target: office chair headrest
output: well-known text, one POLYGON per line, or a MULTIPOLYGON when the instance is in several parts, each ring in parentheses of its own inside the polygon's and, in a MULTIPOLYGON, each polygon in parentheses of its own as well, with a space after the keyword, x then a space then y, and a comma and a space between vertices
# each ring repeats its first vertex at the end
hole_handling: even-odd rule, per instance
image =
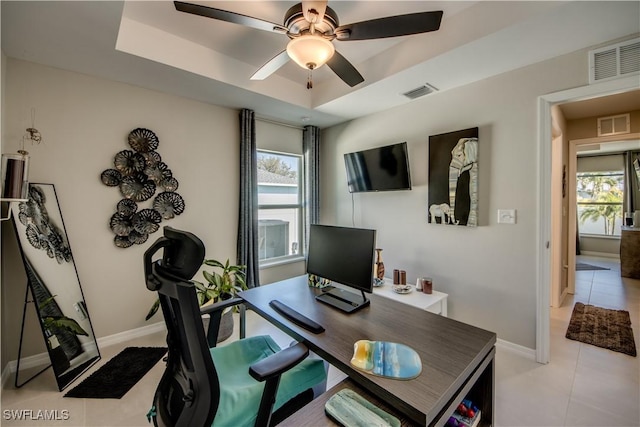
POLYGON ((163 258, 157 265, 157 272, 168 276, 187 281, 193 277, 203 263, 205 252, 204 245, 200 239, 191 233, 166 226, 164 228, 164 237, 159 238, 145 253, 145 274, 147 281, 147 287, 151 290, 157 290, 161 283, 156 279, 154 279, 151 267, 153 255, 162 248, 164 248, 163 258))

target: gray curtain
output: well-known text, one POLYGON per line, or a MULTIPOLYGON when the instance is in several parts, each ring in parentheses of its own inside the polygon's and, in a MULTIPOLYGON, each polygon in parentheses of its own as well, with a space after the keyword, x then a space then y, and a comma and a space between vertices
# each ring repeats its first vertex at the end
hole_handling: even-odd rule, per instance
POLYGON ((318 223, 319 219, 320 192, 319 188, 320 174, 319 170, 320 131, 317 127, 308 125, 304 127, 303 134, 303 148, 305 168, 305 195, 306 203, 305 210, 306 214, 305 229, 305 254, 307 253, 308 245, 308 240, 310 225, 318 223))
POLYGON ((239 210, 237 252, 237 264, 246 266, 246 283, 249 288, 259 286, 258 227, 257 170, 257 153, 255 131, 255 114, 252 110, 244 109, 240 111, 240 197, 239 210))
POLYGON ((624 190, 623 211, 632 213, 636 208, 638 201, 635 200, 637 186, 635 185, 637 180, 633 162, 636 157, 632 151, 628 151, 624 153, 624 167, 625 165, 624 174, 625 186, 624 190))

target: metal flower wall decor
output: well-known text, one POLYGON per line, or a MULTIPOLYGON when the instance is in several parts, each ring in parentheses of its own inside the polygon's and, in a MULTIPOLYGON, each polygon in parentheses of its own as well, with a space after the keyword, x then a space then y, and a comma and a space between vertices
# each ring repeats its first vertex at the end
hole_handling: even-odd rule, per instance
POLYGON ((136 244, 141 244, 147 241, 149 235, 157 231, 162 220, 170 219, 184 211, 185 205, 183 198, 176 192, 178 184, 167 164, 163 162, 160 154, 156 151, 159 145, 159 139, 153 131, 143 128, 137 128, 129 133, 127 140, 132 150, 123 150, 114 155, 113 168, 104 170, 101 175, 102 184, 112 187, 118 187, 123 198, 117 204, 115 213, 110 217, 109 226, 115 235, 114 242, 117 247, 126 248, 136 244), (139 209, 138 203, 145 202, 153 198, 151 207, 139 209))
POLYGON ((70 248, 65 236, 55 224, 50 219, 46 207, 46 201, 45 194, 39 186, 31 185, 29 191, 28 201, 19 203, 19 212, 18 216, 19 220, 26 228, 26 236, 29 243, 35 248, 46 252, 49 258, 53 258, 60 264, 71 261, 72 257, 70 248))

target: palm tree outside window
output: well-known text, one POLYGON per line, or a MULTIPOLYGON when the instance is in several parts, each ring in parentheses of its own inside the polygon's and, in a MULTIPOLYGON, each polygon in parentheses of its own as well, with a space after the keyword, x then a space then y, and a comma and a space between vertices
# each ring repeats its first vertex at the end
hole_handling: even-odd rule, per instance
POLYGON ((578 216, 581 234, 585 234, 605 236, 620 236, 623 223, 624 177, 624 171, 607 171, 603 172, 582 172, 577 174, 577 198, 578 216))

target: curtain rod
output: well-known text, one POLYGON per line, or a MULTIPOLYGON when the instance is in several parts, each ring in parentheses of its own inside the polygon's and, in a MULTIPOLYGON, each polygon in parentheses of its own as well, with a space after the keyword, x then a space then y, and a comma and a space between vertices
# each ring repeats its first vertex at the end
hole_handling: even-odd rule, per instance
POLYGON ((288 127, 300 130, 304 130, 304 127, 297 126, 289 124, 279 122, 274 120, 261 117, 260 117, 256 115, 255 118, 258 121, 288 127))

